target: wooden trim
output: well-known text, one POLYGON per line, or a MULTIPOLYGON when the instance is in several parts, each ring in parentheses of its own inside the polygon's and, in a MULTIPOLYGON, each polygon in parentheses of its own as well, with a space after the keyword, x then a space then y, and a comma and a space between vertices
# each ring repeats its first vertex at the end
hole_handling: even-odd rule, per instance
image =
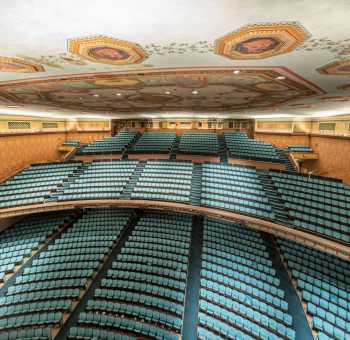
POLYGON ((12 217, 44 212, 51 211, 59 211, 80 208, 116 206, 120 207, 150 209, 167 210, 185 213, 196 214, 236 222, 245 222, 249 228, 269 233, 279 237, 291 240, 328 253, 339 257, 346 261, 350 261, 350 245, 345 245, 322 237, 311 233, 295 229, 272 222, 254 217, 223 210, 180 203, 161 201, 135 200, 87 200, 83 201, 52 202, 35 205, 19 206, 0 210, 0 220, 12 217))
POLYGON ((256 167, 256 169, 260 169, 267 170, 271 169, 280 170, 285 170, 285 165, 282 163, 267 162, 261 161, 243 159, 235 158, 229 158, 227 163, 234 165, 243 165, 256 167))
POLYGON ((207 155, 189 154, 185 154, 177 153, 176 158, 176 160, 186 160, 191 161, 195 163, 202 163, 207 162, 216 163, 220 163, 220 158, 219 156, 211 155, 207 155))
POLYGON ((87 162, 91 162, 95 160, 120 160, 122 159, 122 155, 121 153, 119 154, 105 154, 87 155, 78 155, 74 156, 74 160, 87 162))

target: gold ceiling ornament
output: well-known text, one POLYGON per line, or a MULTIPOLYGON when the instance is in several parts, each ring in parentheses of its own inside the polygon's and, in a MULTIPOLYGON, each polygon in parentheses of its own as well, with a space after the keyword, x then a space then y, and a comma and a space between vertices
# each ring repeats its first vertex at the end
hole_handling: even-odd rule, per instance
POLYGON ((292 51, 307 39, 309 35, 303 27, 296 23, 274 23, 270 24, 266 24, 248 25, 235 32, 230 33, 216 41, 216 53, 231 59, 262 59, 281 54, 288 53, 292 51))
POLYGON ((350 76, 350 59, 346 59, 348 60, 335 61, 325 65, 317 69, 317 70, 320 74, 327 75, 329 75, 350 76))
POLYGON ((27 73, 40 72, 44 72, 45 70, 43 66, 38 64, 21 59, 12 57, 1 57, 0 55, 0 71, 3 72, 27 73))
POLYGON ((70 53, 80 55, 80 56, 93 62, 116 65, 136 64, 142 62, 148 58, 147 53, 140 47, 137 44, 105 36, 98 36, 94 37, 80 38, 68 40, 68 50, 70 53))

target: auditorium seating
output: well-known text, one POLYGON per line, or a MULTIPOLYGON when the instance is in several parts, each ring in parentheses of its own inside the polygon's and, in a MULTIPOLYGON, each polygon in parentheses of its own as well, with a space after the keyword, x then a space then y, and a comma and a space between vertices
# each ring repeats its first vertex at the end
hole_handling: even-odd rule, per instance
POLYGON ((0 208, 13 206, 39 203, 43 203, 50 195, 54 191, 68 179, 68 177, 73 175, 82 164, 81 162, 63 162, 61 163, 52 163, 32 165, 9 179, 7 181, 0 185, 0 208))
POLYGON ((245 134, 238 132, 225 132, 224 136, 229 153, 230 157, 269 162, 282 163, 278 151, 276 147, 269 143, 253 139, 248 138, 245 134))
POLYGON ((178 153, 188 154, 209 155, 217 155, 219 150, 218 138, 216 133, 198 133, 186 132, 181 135, 179 144, 178 153))
POLYGON ((83 147, 77 151, 77 155, 84 155, 105 154, 112 154, 123 153, 128 146, 134 141, 138 133, 134 131, 123 131, 114 136, 99 140, 94 141, 83 147))
POLYGON ((287 151, 294 152, 313 152, 312 148, 308 146, 304 145, 300 145, 296 144, 294 145, 288 145, 287 149, 289 150, 287 151))
POLYGON ((0 244, 1 248, 0 261, 0 282, 6 280, 6 275, 14 272, 16 266, 21 264, 24 259, 30 257, 34 251, 38 249, 41 244, 46 241, 49 236, 58 231, 60 227, 70 219, 70 214, 43 214, 38 216, 35 215, 22 221, 16 223, 10 228, 3 231, 0 235, 0 244))
POLYGON ((21 275, 17 275, 14 283, 8 287, 6 294, 0 298, 0 339, 5 338, 6 331, 27 327, 56 326, 62 322, 63 314, 70 311, 74 302, 79 298, 82 289, 86 288, 88 282, 99 267, 105 256, 119 236, 131 215, 131 211, 127 210, 107 209, 88 210, 74 225, 69 227, 45 250, 41 251, 39 255, 30 265, 25 267, 21 275))
POLYGON ((78 140, 65 140, 63 144, 65 145, 74 146, 78 146, 80 145, 80 141, 78 140))
POLYGON ((162 339, 178 339, 178 335, 181 334, 183 307, 185 295, 186 280, 192 220, 190 216, 148 212, 143 214, 115 260, 102 280, 100 287, 95 290, 94 298, 89 300, 84 312, 79 315, 78 328, 71 329, 69 337, 74 338, 75 334, 98 334, 107 326, 117 333, 125 331, 130 332, 138 337, 162 339))
POLYGON ((130 179, 139 161, 94 161, 89 163, 83 173, 73 181, 67 184, 60 193, 57 200, 73 200, 96 199, 105 199, 118 198, 130 179))
POLYGON ((242 166, 234 166, 222 164, 202 164, 202 171, 201 204, 211 207, 236 211, 246 214, 250 214, 273 219, 274 215, 255 168, 242 166))
POLYGON ((265 242, 259 233, 235 224, 206 218, 203 227, 203 242, 200 297, 199 304, 199 314, 198 337, 202 340, 224 338, 253 339, 295 339, 295 334, 292 318, 288 311, 288 304, 285 300, 285 294, 281 287, 267 250, 265 242))
POLYGON ((170 153, 173 145, 176 139, 176 133, 170 132, 145 132, 133 147, 130 151, 130 153, 170 153))
POLYGON ((296 243, 296 242, 279 239, 278 242, 282 256, 284 259, 301 294, 303 300, 306 305, 307 312, 312 318, 312 326, 314 331, 317 332, 317 339, 321 340, 330 339, 349 339, 350 333, 350 262, 342 260, 336 257, 296 243))
POLYGON ((276 171, 270 171, 271 176, 277 189, 280 194, 286 208, 288 208, 290 214, 293 218, 295 227, 304 229, 343 241, 349 243, 350 241, 350 187, 344 184, 340 181, 328 179, 323 177, 310 176, 293 173, 276 171))
POLYGON ((193 168, 193 162, 153 161, 148 161, 145 165, 135 185, 131 194, 132 198, 155 200, 174 201, 185 202, 185 203, 190 201, 191 188, 193 168))

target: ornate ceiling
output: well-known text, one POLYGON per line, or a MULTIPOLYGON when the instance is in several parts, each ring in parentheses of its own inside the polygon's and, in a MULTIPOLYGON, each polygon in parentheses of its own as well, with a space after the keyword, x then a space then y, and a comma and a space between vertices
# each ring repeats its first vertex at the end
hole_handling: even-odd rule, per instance
POLYGON ((27 111, 73 113, 83 116, 87 113, 112 117, 159 116, 180 114, 243 117, 273 115, 307 116, 318 112, 322 115, 350 113, 350 44, 348 16, 350 12, 350 1, 338 0, 336 6, 325 0, 291 2, 252 0, 245 2, 237 0, 221 0, 213 1, 185 0, 169 1, 151 0, 143 2, 132 0, 125 2, 110 0, 63 0, 52 2, 15 0, 0 5, 2 13, 0 43, 0 113, 11 107, 23 114, 27 111))

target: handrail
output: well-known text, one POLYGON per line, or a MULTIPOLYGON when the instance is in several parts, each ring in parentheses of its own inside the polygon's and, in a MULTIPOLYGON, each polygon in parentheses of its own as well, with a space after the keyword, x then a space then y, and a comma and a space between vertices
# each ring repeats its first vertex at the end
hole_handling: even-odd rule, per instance
POLYGON ((297 242, 342 258, 344 260, 350 261, 350 245, 348 246, 312 233, 292 228, 273 222, 246 215, 224 210, 188 204, 164 201, 136 200, 127 200, 123 199, 117 200, 110 199, 108 200, 88 200, 76 201, 50 202, 39 204, 0 209, 0 220, 11 217, 43 212, 69 210, 70 209, 109 206, 131 208, 166 210, 178 212, 195 214, 236 222, 243 222, 250 228, 272 234, 279 237, 295 241, 297 242))

